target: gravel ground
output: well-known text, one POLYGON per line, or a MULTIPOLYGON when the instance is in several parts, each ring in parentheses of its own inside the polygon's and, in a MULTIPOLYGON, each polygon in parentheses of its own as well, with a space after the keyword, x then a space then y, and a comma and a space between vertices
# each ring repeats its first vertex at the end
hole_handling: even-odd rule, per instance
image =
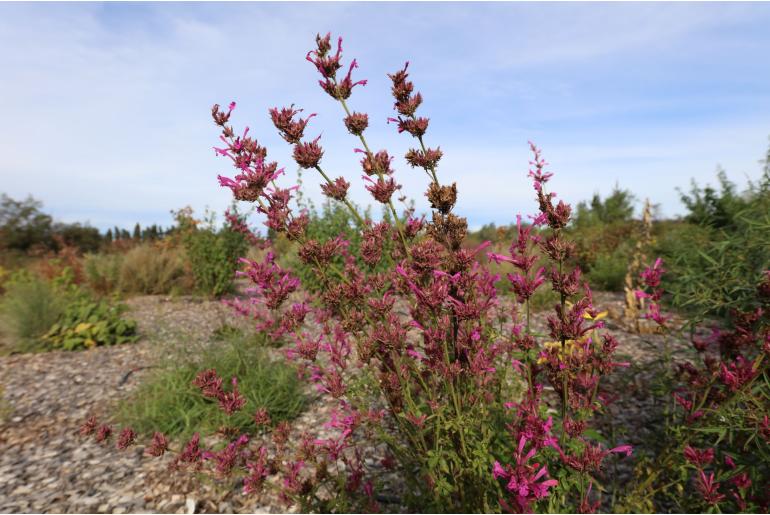
MULTIPOLYGON (((126 453, 83 440, 76 435, 78 427, 89 414, 108 417, 112 405, 132 391, 153 364, 158 352, 166 352, 170 346, 206 344, 215 330, 225 324, 241 324, 222 303, 186 297, 173 299, 155 296, 133 298, 126 303, 131 307, 130 316, 137 320, 142 338, 137 344, 97 348, 82 352, 58 352, 0 357, 0 512, 150 512, 173 513, 211 512, 280 512, 286 509, 272 500, 261 506, 254 498, 243 497, 237 489, 209 483, 202 484, 184 473, 172 474, 167 471, 168 459, 144 459, 141 445, 126 453)), ((655 409, 648 393, 650 374, 644 372, 660 354, 661 336, 642 336, 626 333, 612 321, 623 305, 620 295, 597 295, 597 304, 610 310, 609 326, 621 343, 619 360, 633 362, 635 369, 613 379, 614 386, 623 395, 612 408, 614 419, 639 430, 625 441, 637 444, 645 434, 645 427, 655 409)), ((308 429, 316 435, 320 424, 328 420, 331 404, 314 397, 305 413, 292 424, 294 438, 308 429)), ((631 467, 624 467, 617 477, 628 477, 631 467)), ((373 448, 371 458, 377 460, 378 454, 373 448)))

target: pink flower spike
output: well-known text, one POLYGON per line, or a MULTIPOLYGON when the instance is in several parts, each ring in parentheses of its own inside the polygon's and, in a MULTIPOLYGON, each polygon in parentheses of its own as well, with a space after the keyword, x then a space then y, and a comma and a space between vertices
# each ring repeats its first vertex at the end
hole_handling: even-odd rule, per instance
POLYGON ((620 454, 626 454, 624 455, 629 456, 632 454, 633 448, 631 445, 624 445, 617 447, 610 450, 610 452, 612 452, 620 454))
POLYGON ((494 461, 493 471, 493 475, 496 479, 505 478, 507 475, 505 471, 498 461, 494 461))

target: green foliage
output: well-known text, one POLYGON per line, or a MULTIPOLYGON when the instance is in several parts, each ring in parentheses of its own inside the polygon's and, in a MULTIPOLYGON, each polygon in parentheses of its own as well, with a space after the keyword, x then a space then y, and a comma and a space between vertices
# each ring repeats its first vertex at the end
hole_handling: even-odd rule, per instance
POLYGON ((559 304, 559 295, 550 289, 542 288, 536 290, 530 301, 530 306, 533 312, 549 310, 553 309, 554 305, 559 304))
POLYGON ((80 252, 95 252, 99 250, 101 246, 103 238, 98 229, 85 224, 76 223, 71 224, 59 223, 55 223, 53 227, 54 244, 54 250, 61 250, 62 246, 68 246, 76 248, 80 252))
POLYGON ((197 228, 186 235, 184 243, 191 266, 197 289, 204 294, 214 297, 218 297, 230 292, 234 283, 235 273, 238 268, 238 259, 244 255, 248 248, 247 240, 243 234, 227 228, 216 230, 212 227, 197 228))
POLYGON ((9 419, 13 411, 13 409, 9 402, 4 398, 4 389, 2 385, 0 385, 0 425, 4 424, 7 419, 9 419))
POLYGON ((121 271, 124 261, 124 255, 120 254, 88 254, 84 256, 83 263, 83 268, 86 284, 95 292, 102 295, 108 294, 117 291, 120 283, 121 271))
POLYGON ((718 210, 708 211, 708 216, 702 214, 700 207, 690 213, 691 217, 700 216, 701 225, 690 224, 680 228, 681 241, 671 234, 665 254, 668 254, 670 274, 667 278, 674 306, 705 316, 725 317, 731 309, 747 310, 755 296, 755 287, 760 281, 765 270, 770 269, 770 174, 765 174, 760 183, 750 185, 740 197, 736 196, 734 186, 724 186, 721 195, 710 199, 708 205, 723 206, 718 210))
POLYGON ((610 195, 603 200, 599 194, 595 194, 590 202, 581 202, 577 204, 575 214, 573 220, 573 224, 579 227, 629 222, 633 219, 635 197, 630 191, 621 189, 616 185, 610 195))
POLYGON ((634 205, 634 196, 627 190, 623 190, 616 186, 612 193, 604 200, 597 193, 590 202, 581 202, 577 206, 573 222, 569 228, 569 234, 576 245, 574 262, 585 274, 592 287, 599 290, 622 291, 625 275, 638 232, 637 228, 638 222, 633 219, 634 205))
POLYGON ((172 354, 138 389, 132 396, 119 405, 117 415, 121 422, 144 434, 160 431, 172 436, 187 438, 195 432, 215 432, 222 426, 236 428, 239 433, 256 431, 253 415, 257 409, 264 408, 269 412, 273 424, 295 418, 305 408, 306 400, 295 369, 281 361, 272 361, 267 351, 252 337, 230 330, 223 330, 221 341, 195 353, 186 348, 172 354), (218 406, 216 402, 206 398, 191 383, 199 372, 206 369, 215 369, 227 382, 233 376, 237 377, 239 388, 247 400, 245 408, 228 417, 218 406))
POLYGON ((609 291, 622 291, 623 289, 625 275, 627 271, 629 258, 629 252, 623 245, 611 253, 604 253, 597 255, 595 261, 586 275, 590 285, 595 289, 609 291))
POLYGON ((742 195, 737 192, 737 185, 728 179, 724 170, 720 169, 716 172, 719 185, 719 191, 710 185, 701 188, 694 179, 691 184, 690 194, 683 193, 680 189, 680 199, 689 212, 684 220, 697 225, 703 225, 718 228, 733 228, 735 220, 739 213, 745 210, 751 201, 746 195, 742 195))
POLYGON ((23 200, 16 200, 2 193, 0 197, 0 250, 14 250, 24 252, 36 249, 57 251, 64 245, 77 248, 80 252, 97 251, 101 244, 102 237, 98 229, 79 223, 68 224, 59 222, 54 223, 51 216, 41 211, 42 203, 29 196, 23 200))
POLYGON ((120 344, 137 341, 136 325, 134 321, 121 318, 124 307, 118 304, 113 304, 104 299, 94 300, 86 296, 82 296, 67 307, 57 322, 53 324, 43 338, 52 348, 67 350, 77 350, 83 348, 91 348, 96 346, 120 344))
POLYGON ((87 270, 89 281, 93 280, 95 285, 106 286, 114 281, 113 270, 115 265, 114 261, 121 261, 117 286, 117 290, 124 293, 147 294, 165 294, 189 291, 190 287, 190 281, 186 267, 184 255, 179 249, 167 249, 148 243, 138 245, 130 250, 122 258, 112 258, 106 257, 92 258, 91 276, 87 270))
POLYGON ((29 196, 25 200, 17 201, 3 193, 0 197, 0 240, 4 249, 14 249, 26 251, 36 245, 48 247, 52 244, 52 217, 41 212, 42 203, 29 196))
POLYGON ((45 346, 41 338, 65 311, 67 305, 73 298, 72 290, 60 281, 47 281, 35 275, 25 271, 19 271, 12 276, 5 285, 6 292, 0 304, 0 311, 5 326, 9 331, 13 339, 12 351, 25 352, 44 350, 45 346))

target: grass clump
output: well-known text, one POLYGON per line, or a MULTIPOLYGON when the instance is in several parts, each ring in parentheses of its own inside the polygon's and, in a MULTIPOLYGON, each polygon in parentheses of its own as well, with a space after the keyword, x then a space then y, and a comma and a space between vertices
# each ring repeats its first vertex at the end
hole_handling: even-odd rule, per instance
POLYGON ((18 272, 4 285, 5 292, 0 305, 0 314, 4 328, 12 339, 11 352, 32 352, 45 350, 46 345, 42 338, 49 329, 62 315, 73 296, 72 290, 57 281, 48 281, 36 275, 26 272, 18 272))
POLYGON ((117 291, 120 280, 121 270, 124 260, 124 255, 117 253, 108 254, 100 253, 88 254, 84 256, 84 262, 83 266, 86 284, 95 292, 100 295, 107 295, 117 291))
POLYGON ((253 417, 257 409, 266 408, 273 424, 297 417, 304 408, 306 401, 295 369, 281 361, 271 361, 267 352, 254 338, 235 331, 223 331, 218 341, 190 357, 190 351, 170 354, 168 361, 155 370, 130 398, 122 402, 117 409, 117 419, 139 433, 148 434, 158 430, 172 437, 189 438, 194 432, 207 433, 217 432, 223 425, 241 432, 253 432, 257 430, 253 417), (215 401, 204 397, 192 383, 198 373, 206 369, 214 369, 228 382, 232 376, 237 377, 239 389, 247 400, 244 408, 230 416, 222 412, 215 401))
POLYGON ((160 248, 152 244, 141 244, 128 251, 123 258, 120 268, 118 283, 119 292, 133 294, 164 294, 185 292, 191 289, 189 273, 187 273, 184 255, 180 250, 160 248))

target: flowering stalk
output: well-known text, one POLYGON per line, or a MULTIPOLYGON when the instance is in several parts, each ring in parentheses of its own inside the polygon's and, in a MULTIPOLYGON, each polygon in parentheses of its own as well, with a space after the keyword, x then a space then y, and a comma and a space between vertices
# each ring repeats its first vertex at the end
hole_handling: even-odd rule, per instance
MULTIPOLYGON (((442 150, 427 148, 424 139, 430 120, 415 114, 423 99, 408 79, 407 66, 390 75, 399 132, 407 132, 420 143, 404 156, 412 167, 422 169, 430 179, 426 194, 432 209, 432 219, 417 218, 408 209, 403 219, 397 216, 391 196, 402 187, 395 182, 388 151, 373 152, 364 136, 369 116, 349 110, 347 101, 355 87, 366 82, 351 79, 356 60, 341 77, 341 40, 332 54, 331 35, 316 37, 316 48, 306 56, 321 73, 320 86, 342 106, 348 131, 360 139, 365 188, 392 213, 394 223, 365 220, 346 199, 350 183, 343 177, 332 179, 320 166, 324 151, 318 139, 304 140, 304 132, 313 114, 302 120, 294 106, 269 111, 272 120, 282 137, 293 146, 293 158, 301 168, 318 170, 325 195, 346 205, 356 219, 361 242, 355 253, 343 235, 320 241, 310 236, 307 212, 295 213, 289 205, 295 187, 281 188, 277 183, 284 171, 267 159, 267 150, 244 132, 238 137, 229 123, 235 104, 225 111, 214 105, 212 115, 225 145, 215 153, 232 161, 237 175, 218 179, 239 200, 254 203, 269 228, 297 244, 299 259, 319 276, 318 292, 302 293, 300 282, 268 253, 262 262, 244 260, 241 275, 253 283, 247 298, 229 302, 237 312, 255 319, 259 332, 286 342, 285 353, 321 394, 333 399, 336 408, 326 425, 334 435, 321 439, 302 434, 297 450, 289 448, 289 425, 278 424, 269 435, 239 435, 220 450, 206 449, 197 436, 186 445, 174 463, 209 468, 217 476, 241 474, 246 493, 260 493, 277 473, 282 498, 308 511, 375 510, 377 506, 378 468, 365 460, 361 441, 373 441, 387 450, 382 466, 389 470, 397 467, 406 482, 399 502, 414 509, 437 511, 525 511, 555 502, 565 509, 596 506, 595 476, 609 455, 630 453, 629 445, 606 449, 585 435, 592 415, 601 408, 600 378, 622 364, 611 361, 617 342, 609 335, 598 333, 603 324, 578 270, 565 270, 572 247, 561 231, 569 221, 570 207, 543 190, 550 175, 536 146, 532 172, 541 213, 526 227, 519 218, 517 240, 510 245, 510 256, 489 254, 491 260, 512 263, 516 271, 508 276, 518 304, 526 306, 526 327, 523 331, 515 309, 511 331, 503 329, 507 303, 497 294, 498 277, 476 258, 489 242, 474 249, 464 246, 468 221, 454 213, 458 186, 440 184, 437 169, 442 150), (539 342, 530 327, 530 299, 548 279, 561 300, 548 322, 551 342, 539 342), (561 403, 561 417, 543 417, 553 403, 561 403), (528 385, 518 402, 511 402, 520 383, 528 385), (539 252, 546 254, 551 270, 540 264, 539 252), (548 382, 559 395, 554 400, 544 388, 548 382), (386 257, 394 266, 378 268, 386 257)), ((195 379, 201 393, 229 414, 244 408, 237 381, 231 378, 229 389, 215 371, 204 371, 195 379)), ((258 412, 254 420, 262 428, 271 414, 258 412)))
MULTIPOLYGON (((378 182, 371 188, 367 187, 373 195, 377 201, 387 205, 394 219, 404 251, 408 255, 408 246, 400 220, 391 199, 392 192, 401 188, 390 177, 387 181, 384 177, 392 175, 390 168, 390 159, 384 151, 375 154, 371 151, 363 132, 368 126, 368 116, 364 113, 352 113, 348 107, 346 100, 350 97, 353 88, 358 85, 364 86, 368 83, 365 79, 353 83, 350 73, 359 66, 354 58, 351 62, 347 75, 339 82, 336 73, 343 66, 340 62, 342 50, 342 38, 338 38, 336 55, 331 56, 331 34, 327 33, 326 37, 316 36, 317 48, 307 54, 306 59, 315 65, 324 80, 318 82, 324 90, 341 105, 346 115, 345 124, 351 134, 357 136, 364 148, 365 157, 362 163, 366 175, 377 174, 378 182)), ((326 177, 321 170, 317 168, 322 175, 326 177)))

